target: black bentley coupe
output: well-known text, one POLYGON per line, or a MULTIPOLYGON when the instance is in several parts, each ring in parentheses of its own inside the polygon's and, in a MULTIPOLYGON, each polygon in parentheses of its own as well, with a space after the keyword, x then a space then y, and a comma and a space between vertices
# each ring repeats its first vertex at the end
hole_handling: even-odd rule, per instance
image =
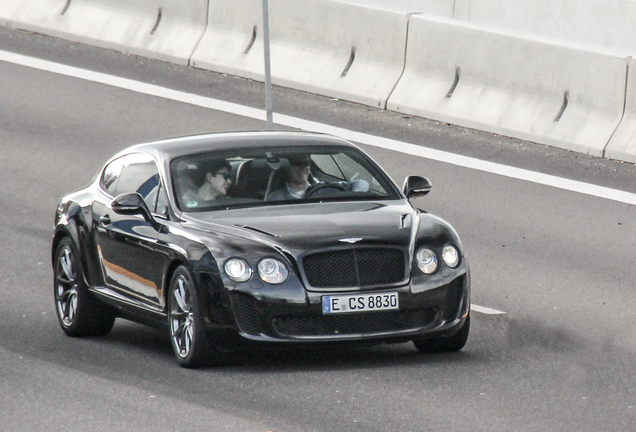
POLYGON ((211 134, 170 139, 137 145, 120 152, 107 162, 90 185, 61 199, 56 211, 52 248, 55 308, 63 331, 70 336, 97 336, 109 333, 117 317, 166 328, 178 363, 186 368, 215 363, 226 351, 255 346, 272 347, 349 343, 373 344, 412 341, 421 352, 459 351, 467 341, 470 324, 470 276, 462 244, 455 230, 445 221, 414 207, 409 199, 426 195, 432 186, 426 178, 407 176, 401 190, 371 158, 350 142, 332 136, 310 133, 266 131, 211 134))

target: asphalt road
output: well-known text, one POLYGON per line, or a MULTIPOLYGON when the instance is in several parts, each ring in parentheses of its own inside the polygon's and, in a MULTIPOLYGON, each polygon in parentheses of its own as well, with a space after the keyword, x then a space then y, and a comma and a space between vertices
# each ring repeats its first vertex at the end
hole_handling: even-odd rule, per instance
MULTIPOLYGON (((425 174, 435 185, 428 197, 417 199, 417 205, 450 221, 459 232, 468 251, 473 277, 473 303, 506 312, 498 315, 473 314, 472 332, 464 350, 455 354, 420 355, 410 343, 342 351, 246 353, 224 366, 195 370, 180 369, 174 360, 166 333, 119 320, 107 338, 69 339, 60 331, 53 306, 50 244, 54 210, 60 195, 87 184, 107 158, 124 147, 145 140, 203 132, 265 128, 265 122, 0 61, 0 339, 0 431, 183 431, 187 430, 281 432, 304 431, 636 431, 636 312, 634 294, 636 239, 635 206, 369 146, 362 146, 400 183, 407 174, 425 174)), ((605 160, 275 87, 275 111, 334 126, 635 193, 636 166, 605 160)), ((263 109, 263 84, 0 28, 0 49, 263 109)))

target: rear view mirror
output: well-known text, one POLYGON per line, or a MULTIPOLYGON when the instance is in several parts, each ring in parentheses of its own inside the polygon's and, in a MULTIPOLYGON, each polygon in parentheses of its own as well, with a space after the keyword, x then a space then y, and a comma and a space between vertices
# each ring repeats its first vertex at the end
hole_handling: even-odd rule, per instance
POLYGON ((430 191, 432 187, 431 182, 427 179, 423 177, 419 176, 409 176, 405 178, 403 186, 403 193, 408 199, 412 198, 421 197, 427 195, 430 191))
POLYGON ((139 193, 127 193, 118 196, 112 201, 111 206, 112 209, 115 213, 125 215, 142 215, 147 222, 152 222, 152 217, 149 208, 139 193))

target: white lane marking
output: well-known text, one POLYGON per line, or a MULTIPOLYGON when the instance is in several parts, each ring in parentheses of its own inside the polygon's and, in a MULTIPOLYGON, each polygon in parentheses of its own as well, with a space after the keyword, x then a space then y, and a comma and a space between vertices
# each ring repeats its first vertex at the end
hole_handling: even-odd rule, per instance
POLYGON ((490 308, 481 306, 475 304, 471 304, 471 311, 489 315, 507 314, 505 312, 490 308))
MULTIPOLYGON (((285 115, 274 113, 274 119, 276 124, 293 128, 330 134, 363 144, 421 157, 454 165, 548 186, 632 205, 636 205, 636 194, 619 190, 504 165, 429 148, 405 142, 375 136, 285 115)), ((139 93, 233 114, 266 122, 266 114, 263 110, 170 89, 137 81, 51 62, 0 50, 0 60, 19 65, 133 91, 139 93)))

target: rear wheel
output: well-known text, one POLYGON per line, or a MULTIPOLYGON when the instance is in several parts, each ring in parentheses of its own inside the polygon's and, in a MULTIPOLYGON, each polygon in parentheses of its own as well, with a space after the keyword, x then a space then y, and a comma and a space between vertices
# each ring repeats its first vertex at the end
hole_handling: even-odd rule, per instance
POLYGON ((460 330, 452 336, 436 338, 414 340, 413 343, 418 350, 423 353, 438 353, 459 351, 464 347, 467 341, 470 329, 470 316, 468 316, 460 330))
POLYGON ((60 241, 56 250, 54 266, 54 297, 57 316, 63 331, 70 336, 99 336, 107 334, 112 329, 115 319, 115 315, 111 309, 90 295, 86 286, 79 261, 79 257, 76 253, 71 240, 67 237, 60 241))
POLYGON ((171 281, 169 294, 168 317, 171 343, 177 360, 182 367, 192 368, 202 366, 212 353, 208 343, 204 320, 203 321, 202 305, 192 277, 187 268, 181 266, 176 269, 171 281))

